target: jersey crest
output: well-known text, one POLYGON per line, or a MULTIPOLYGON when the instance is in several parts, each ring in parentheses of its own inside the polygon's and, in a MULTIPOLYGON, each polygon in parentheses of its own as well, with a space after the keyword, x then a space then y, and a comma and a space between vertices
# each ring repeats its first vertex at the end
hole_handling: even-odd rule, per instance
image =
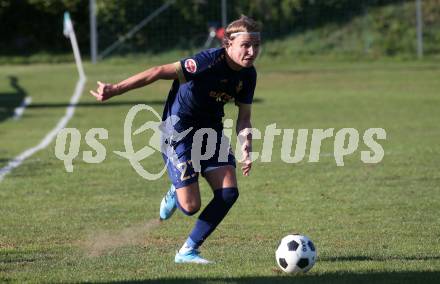
POLYGON ((184 65, 187 72, 191 73, 195 73, 197 70, 197 65, 195 60, 193 59, 187 59, 186 61, 185 59, 184 65))

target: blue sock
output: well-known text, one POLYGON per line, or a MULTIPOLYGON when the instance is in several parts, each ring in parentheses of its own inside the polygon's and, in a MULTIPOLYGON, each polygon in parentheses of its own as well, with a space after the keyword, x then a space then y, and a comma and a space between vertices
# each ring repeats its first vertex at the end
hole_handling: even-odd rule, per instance
POLYGON ((184 253, 189 251, 193 249, 197 249, 198 247, 196 243, 189 237, 188 237, 186 241, 179 251, 179 253, 184 253))
POLYGON ((215 190, 213 199, 211 201, 202 212, 198 218, 194 227, 188 239, 186 244, 192 246, 192 248, 197 249, 214 230, 227 214, 228 212, 239 196, 238 189, 234 187, 229 188, 224 188, 215 190))

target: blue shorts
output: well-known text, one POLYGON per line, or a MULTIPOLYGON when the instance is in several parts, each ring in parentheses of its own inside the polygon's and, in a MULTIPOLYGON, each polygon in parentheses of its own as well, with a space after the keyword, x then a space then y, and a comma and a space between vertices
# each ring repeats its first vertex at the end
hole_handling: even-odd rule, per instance
MULTIPOLYGON (((236 167, 235 158, 231 150, 229 138, 223 137, 222 139, 223 130, 216 130, 215 140, 210 140, 216 142, 210 146, 211 152, 214 146, 215 148, 214 154, 210 157, 206 159, 200 159, 200 167, 197 171, 193 165, 192 148, 194 135, 198 129, 194 129, 180 141, 165 141, 167 145, 169 142, 176 155, 172 158, 164 154, 163 155, 164 160, 167 165, 167 170, 169 178, 176 189, 183 187, 198 181, 199 171, 202 175, 208 171, 223 166, 231 165, 236 167), (222 141, 224 145, 220 145, 222 141)), ((203 155, 206 151, 208 143, 208 140, 205 134, 201 143, 201 148, 199 153, 203 155)))

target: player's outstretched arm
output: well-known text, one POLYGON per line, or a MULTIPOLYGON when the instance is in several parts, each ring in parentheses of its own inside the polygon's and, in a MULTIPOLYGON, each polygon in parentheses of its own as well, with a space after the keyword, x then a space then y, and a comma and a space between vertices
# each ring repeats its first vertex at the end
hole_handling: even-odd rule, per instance
POLYGON ((239 161, 243 164, 241 168, 244 176, 249 176, 252 165, 252 162, 250 154, 252 151, 252 134, 251 127, 252 129, 251 120, 251 104, 246 104, 238 103, 239 110, 237 119, 236 130, 239 142, 241 143, 242 159, 243 160, 239 161))
POLYGON ((135 75, 124 80, 116 84, 105 83, 98 81, 97 83, 98 85, 96 91, 91 90, 90 93, 92 95, 99 101, 104 101, 109 99, 114 96, 122 94, 130 90, 142 87, 150 84, 158 80, 163 79, 168 80, 177 79, 176 67, 174 63, 169 64, 158 66, 153 67, 135 75))

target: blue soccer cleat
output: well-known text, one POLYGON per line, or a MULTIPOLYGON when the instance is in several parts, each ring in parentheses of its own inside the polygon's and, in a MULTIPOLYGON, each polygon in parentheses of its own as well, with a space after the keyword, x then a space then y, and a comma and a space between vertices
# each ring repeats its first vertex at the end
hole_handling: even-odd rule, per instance
POLYGON ((187 263, 206 264, 212 264, 213 262, 200 257, 200 253, 198 250, 192 249, 184 253, 181 253, 177 252, 175 258, 175 263, 187 263))
POLYGON ((171 185, 170 189, 168 191, 162 200, 160 206, 160 220, 165 220, 170 218, 173 214, 177 207, 176 192, 174 185, 171 185))

